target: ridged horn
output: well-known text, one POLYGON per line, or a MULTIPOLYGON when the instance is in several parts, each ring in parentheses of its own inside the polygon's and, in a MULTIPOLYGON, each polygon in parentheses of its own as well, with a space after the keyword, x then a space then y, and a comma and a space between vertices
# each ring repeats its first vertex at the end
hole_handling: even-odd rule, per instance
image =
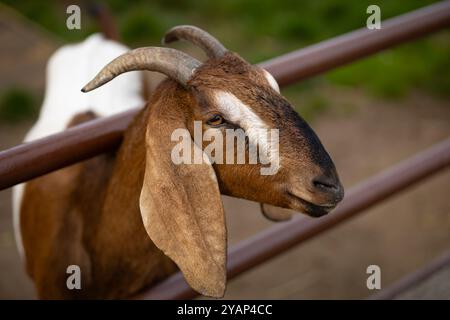
POLYGON ((196 68, 200 66, 201 62, 181 51, 169 48, 151 47, 144 47, 132 50, 116 58, 103 68, 86 86, 82 88, 82 92, 87 92, 97 88, 110 81, 120 74, 131 71, 140 70, 156 71, 162 73, 175 80, 186 87, 188 82, 196 68))
POLYGON ((189 25, 181 25, 171 28, 165 35, 162 40, 162 44, 167 44, 179 40, 184 40, 192 43, 196 45, 202 49, 206 53, 209 58, 219 58, 223 56, 228 50, 214 37, 205 31, 197 27, 189 25))

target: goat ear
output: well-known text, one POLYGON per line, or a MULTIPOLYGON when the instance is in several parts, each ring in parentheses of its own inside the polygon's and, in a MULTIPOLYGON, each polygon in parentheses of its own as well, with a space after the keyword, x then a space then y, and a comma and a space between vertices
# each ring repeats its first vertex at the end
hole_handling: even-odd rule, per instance
POLYGON ((289 220, 292 218, 294 211, 290 209, 283 208, 274 206, 268 204, 260 203, 261 211, 264 216, 268 219, 272 221, 277 222, 289 220))
MULTIPOLYGON (((186 128, 185 121, 173 115, 164 120, 159 114, 158 119, 151 115, 148 123, 146 137, 146 156, 145 173, 140 198, 140 210, 145 228, 149 236, 156 246, 175 262, 181 270, 186 280, 193 289, 206 296, 223 297, 226 283, 226 232, 225 217, 214 169, 205 158, 202 164, 174 164, 171 158, 172 149, 178 142, 171 141, 171 134, 175 129, 186 128)), ((185 130, 190 142, 192 152, 202 152, 192 140, 191 135, 185 130)))

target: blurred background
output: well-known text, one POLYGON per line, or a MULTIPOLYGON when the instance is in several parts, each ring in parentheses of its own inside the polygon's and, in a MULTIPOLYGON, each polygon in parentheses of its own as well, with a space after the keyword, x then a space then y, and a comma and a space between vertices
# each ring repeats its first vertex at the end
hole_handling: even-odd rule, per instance
MULTIPOLYGON (((283 89, 283 93, 316 131, 334 160, 346 189, 429 146, 450 136, 450 30, 446 29, 416 41, 402 45, 283 89)), ((450 173, 447 169, 336 228, 307 242, 229 282, 225 298, 266 298, 309 299, 364 298, 374 293, 366 288, 366 267, 372 264, 380 265, 382 273, 382 288, 387 286, 405 274, 414 270, 450 248, 450 173)), ((366 9, 370 4, 377 4, 381 9, 382 20, 431 4, 436 1, 403 0, 367 1, 363 0, 279 1, 259 0, 199 1, 131 1, 117 0, 106 2, 122 42, 131 47, 158 45, 165 31, 177 24, 194 24, 213 34, 229 49, 237 52, 249 62, 256 63, 365 26, 367 18, 366 9)), ((99 31, 99 24, 92 14, 92 3, 88 1, 24 1, 0 0, 0 150, 19 144, 38 115, 45 88, 45 68, 48 57, 60 46, 85 39, 88 35, 99 31), (81 30, 68 30, 66 26, 66 7, 77 3, 81 9, 81 30)), ((10 190, 0 191, 0 298, 35 298, 34 289, 26 275, 15 246, 11 218, 10 190)), ((257 204, 248 201, 225 198, 230 245, 273 225, 262 217, 257 204)), ((409 297, 433 297, 450 298, 450 272, 444 270, 434 284, 417 288, 409 297)), ((191 45, 177 43, 176 47, 201 57, 201 51, 191 45)))

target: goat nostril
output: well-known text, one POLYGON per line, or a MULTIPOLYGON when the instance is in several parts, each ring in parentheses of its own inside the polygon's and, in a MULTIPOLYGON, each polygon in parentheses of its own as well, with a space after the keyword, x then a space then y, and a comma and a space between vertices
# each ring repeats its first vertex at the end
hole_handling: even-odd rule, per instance
POLYGON ((329 199, 328 200, 334 203, 338 203, 343 199, 344 195, 344 190, 339 180, 336 176, 330 175, 332 176, 320 175, 312 180, 312 185, 313 189, 323 195, 327 195, 329 199))
POLYGON ((314 187, 319 189, 323 189, 329 191, 335 191, 339 189, 339 184, 332 180, 322 176, 315 178, 312 182, 314 187))

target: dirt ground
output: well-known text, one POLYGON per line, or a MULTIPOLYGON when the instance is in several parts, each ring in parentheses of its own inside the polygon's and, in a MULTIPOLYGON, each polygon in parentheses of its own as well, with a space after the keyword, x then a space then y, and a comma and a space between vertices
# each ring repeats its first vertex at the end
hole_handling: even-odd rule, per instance
MULTIPOLYGON (((419 268, 444 251, 450 249, 450 170, 447 169, 387 201, 380 204, 348 222, 307 242, 229 282, 225 299, 279 299, 334 299, 365 298, 372 294, 366 287, 366 269, 368 265, 375 264, 381 267, 383 288, 407 273, 419 268)), ((429 146, 450 136, 450 102, 418 93, 412 93, 400 101, 381 101, 371 98, 356 90, 337 88, 324 88, 323 95, 331 102, 331 107, 312 124, 334 161, 346 189, 429 146)), ((34 298, 34 289, 26 275, 15 246, 11 216, 11 194, 10 189, 0 192, 0 299, 34 298)), ((249 201, 225 198, 224 203, 226 209, 230 246, 274 224, 262 218, 258 205, 249 201)), ((450 280, 448 272, 441 272, 438 283, 442 285, 426 285, 408 294, 410 298, 433 297, 450 298, 450 280)), ((32 122, 13 126, 0 123, 0 149, 5 149, 19 143, 32 122)), ((30 87, 39 91, 43 85, 44 59, 54 48, 46 44, 34 54, 24 51, 37 59, 27 76, 34 79, 30 87), (31 72, 42 76, 32 77, 31 72)), ((16 70, 6 63, 3 57, 5 49, 20 52, 21 45, 10 45, 0 50, 2 76, 0 82, 3 86, 11 80, 7 70, 16 75, 16 70)), ((0 39, 8 39, 10 30, 0 28, 0 39)), ((22 45, 37 40, 31 36, 24 37, 22 45)), ((25 79, 13 79, 19 83, 25 79)))

